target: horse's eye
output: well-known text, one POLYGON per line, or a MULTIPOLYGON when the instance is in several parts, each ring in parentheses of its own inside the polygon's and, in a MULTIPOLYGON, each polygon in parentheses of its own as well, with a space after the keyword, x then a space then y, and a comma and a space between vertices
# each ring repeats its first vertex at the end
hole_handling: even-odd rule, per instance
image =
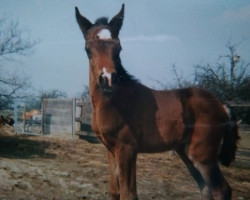
POLYGON ((85 50, 89 58, 91 57, 91 50, 89 48, 85 48, 85 50))

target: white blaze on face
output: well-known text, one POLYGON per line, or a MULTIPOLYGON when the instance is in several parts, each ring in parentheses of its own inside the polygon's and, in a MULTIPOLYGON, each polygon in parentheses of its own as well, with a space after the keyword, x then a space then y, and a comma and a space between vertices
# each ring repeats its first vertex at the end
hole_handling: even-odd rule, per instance
POLYGON ((102 76, 103 78, 107 78, 108 80, 108 85, 111 86, 112 85, 111 78, 111 73, 108 73, 105 66, 104 68, 103 66, 103 72, 102 76))
POLYGON ((112 39, 110 30, 106 29, 102 29, 97 35, 98 35, 99 39, 105 40, 110 39, 112 39))

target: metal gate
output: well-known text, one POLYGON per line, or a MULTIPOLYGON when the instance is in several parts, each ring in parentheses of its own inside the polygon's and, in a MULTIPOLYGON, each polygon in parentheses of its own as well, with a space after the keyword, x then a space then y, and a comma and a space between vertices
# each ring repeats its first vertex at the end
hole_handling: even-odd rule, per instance
POLYGON ((15 133, 30 134, 38 135, 42 134, 42 121, 41 102, 39 101, 15 101, 14 110, 15 129, 15 133))
POLYGON ((43 101, 15 101, 14 113, 15 123, 15 133, 27 134, 38 135, 57 135, 65 137, 73 137, 75 132, 75 99, 43 99, 43 101))
POLYGON ((67 137, 68 136, 74 136, 75 128, 75 99, 44 99, 42 108, 43 118, 42 128, 44 134, 58 135, 67 137))

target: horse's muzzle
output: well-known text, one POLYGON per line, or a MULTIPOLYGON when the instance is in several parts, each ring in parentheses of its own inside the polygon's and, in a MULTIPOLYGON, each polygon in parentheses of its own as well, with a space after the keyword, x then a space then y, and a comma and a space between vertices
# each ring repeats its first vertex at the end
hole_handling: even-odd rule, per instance
POLYGON ((101 91, 104 95, 108 96, 112 94, 115 88, 116 79, 117 75, 116 73, 108 73, 102 72, 99 77, 99 83, 101 91))

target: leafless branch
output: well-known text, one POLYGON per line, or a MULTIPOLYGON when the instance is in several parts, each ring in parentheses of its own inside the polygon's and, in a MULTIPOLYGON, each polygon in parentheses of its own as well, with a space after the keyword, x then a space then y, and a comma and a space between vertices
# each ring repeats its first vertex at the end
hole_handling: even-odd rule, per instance
MULTIPOLYGON (((8 22, 6 19, 2 18, 0 20, 0 62, 9 61, 16 61, 18 56, 25 56, 30 55, 34 50, 34 46, 39 42, 35 41, 31 41, 29 35, 28 31, 20 28, 18 22, 10 21, 8 22)), ((29 96, 27 89, 30 88, 29 78, 25 76, 21 76, 20 74, 16 75, 13 73, 7 73, 7 71, 2 65, 0 69, 1 70, 0 75, 0 108, 4 107, 12 102, 14 98, 23 98, 29 96)))

